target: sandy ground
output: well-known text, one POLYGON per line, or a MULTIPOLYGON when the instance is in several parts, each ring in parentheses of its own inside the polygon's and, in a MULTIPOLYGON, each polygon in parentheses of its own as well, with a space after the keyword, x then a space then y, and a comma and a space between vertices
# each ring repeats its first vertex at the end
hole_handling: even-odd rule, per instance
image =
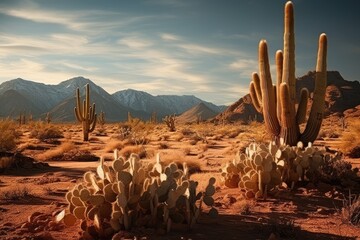
MULTIPOLYGON (((185 228, 176 228, 170 233, 163 235, 151 231, 139 234, 146 235, 146 239, 360 239, 360 228, 343 222, 341 211, 344 189, 326 184, 299 186, 292 191, 284 189, 274 192, 265 200, 256 201, 243 199, 238 190, 226 188, 221 182, 220 173, 220 167, 233 158, 237 150, 257 138, 263 138, 262 133, 243 135, 251 131, 250 127, 233 135, 231 131, 203 138, 194 144, 193 137, 186 136, 183 129, 190 129, 190 126, 181 126, 175 133, 169 133, 164 125, 159 125, 145 136, 150 140, 144 146, 146 150, 146 157, 141 161, 154 161, 156 152, 161 152, 161 156, 168 161, 177 160, 195 162, 200 166, 201 172, 192 174, 192 178, 200 182, 200 189, 207 183, 203 180, 213 176, 217 179, 216 186, 215 205, 219 211, 219 215, 215 220, 203 214, 195 228, 190 231, 185 228), (278 238, 272 238, 271 234, 276 234, 278 238)), ((66 207, 65 194, 75 183, 81 179, 84 172, 95 169, 98 161, 78 161, 63 159, 58 159, 51 161, 44 159, 51 166, 41 169, 22 169, 10 170, 0 176, 0 194, 16 189, 28 188, 29 193, 26 197, 12 200, 6 199, 0 199, 0 239, 67 239, 79 239, 80 224, 71 227, 59 225, 54 229, 32 233, 21 227, 34 212, 39 212, 47 219, 54 220, 53 215, 66 207)), ((117 125, 106 126, 106 136, 99 136, 91 135, 90 142, 84 144, 81 140, 81 132, 79 126, 65 126, 64 137, 59 142, 72 142, 76 146, 70 151, 88 151, 94 155, 101 156, 110 161, 113 154, 109 146, 113 144, 116 133, 117 125)), ((45 153, 58 147, 58 143, 45 143, 30 137, 29 132, 25 130, 20 140, 23 147, 23 154, 37 159, 43 157, 45 153)), ((324 141, 316 141, 317 146, 326 146, 335 150, 338 139, 328 139, 324 141)), ((360 167, 360 159, 347 159, 356 167, 360 167)), ((199 130, 203 132, 206 127, 199 130)))

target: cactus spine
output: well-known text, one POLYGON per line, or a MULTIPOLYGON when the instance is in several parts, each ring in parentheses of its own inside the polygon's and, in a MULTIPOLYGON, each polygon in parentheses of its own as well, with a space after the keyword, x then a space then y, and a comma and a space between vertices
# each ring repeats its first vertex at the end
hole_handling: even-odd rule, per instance
POLYGON ((93 103, 93 106, 90 106, 90 91, 89 84, 86 84, 85 89, 86 87, 86 94, 85 99, 81 107, 80 91, 77 87, 76 94, 76 106, 74 109, 75 115, 78 121, 82 123, 83 137, 83 141, 88 141, 89 133, 93 131, 95 129, 97 116, 95 112, 95 103, 93 103))
POLYGON ((297 109, 295 107, 296 103, 295 98, 296 85, 295 76, 295 49, 294 26, 294 14, 293 5, 290 1, 285 4, 285 14, 284 23, 285 27, 284 34, 284 50, 276 52, 277 79, 276 86, 273 86, 270 71, 269 61, 266 40, 261 40, 259 44, 259 74, 253 73, 250 85, 250 93, 254 106, 258 112, 263 113, 266 127, 268 131, 276 142, 282 142, 294 146, 300 141, 306 144, 315 140, 319 132, 323 117, 325 102, 325 94, 327 78, 326 66, 327 48, 327 38, 324 33, 320 35, 317 60, 315 86, 313 102, 308 120, 304 132, 300 134, 299 124, 305 122, 307 104, 309 93, 307 89, 303 88, 300 94, 300 100, 297 109))

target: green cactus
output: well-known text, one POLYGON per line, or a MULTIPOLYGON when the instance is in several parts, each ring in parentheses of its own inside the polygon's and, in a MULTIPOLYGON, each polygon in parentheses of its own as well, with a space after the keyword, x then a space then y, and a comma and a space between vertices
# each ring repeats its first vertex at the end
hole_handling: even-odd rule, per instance
POLYGON ((170 132, 172 132, 176 131, 175 124, 175 120, 176 118, 175 113, 174 115, 169 115, 164 117, 166 118, 163 118, 163 120, 166 124, 169 129, 170 132))
POLYGON ((85 99, 81 105, 80 92, 79 88, 77 88, 76 93, 76 106, 74 109, 75 115, 78 121, 82 123, 83 137, 83 141, 88 141, 89 137, 89 133, 93 131, 95 128, 96 124, 97 116, 95 112, 95 103, 93 103, 93 106, 90 106, 90 89, 89 84, 86 84, 86 94, 85 99))
POLYGON ((320 35, 316 69, 316 74, 315 87, 313 101, 309 117, 304 132, 300 134, 299 124, 305 122, 308 97, 309 94, 307 89, 302 89, 300 95, 300 100, 296 110, 295 61, 294 15, 293 12, 293 5, 290 1, 285 4, 285 13, 284 50, 276 52, 277 79, 276 86, 273 85, 271 77, 270 70, 267 47, 267 41, 261 40, 259 44, 259 74, 253 73, 250 85, 250 93, 254 106, 258 112, 263 113, 266 127, 268 131, 276 142, 280 142, 294 146, 300 141, 306 144, 315 141, 320 129, 324 113, 325 101, 325 94, 327 78, 326 66, 327 48, 327 38, 324 33, 320 35))

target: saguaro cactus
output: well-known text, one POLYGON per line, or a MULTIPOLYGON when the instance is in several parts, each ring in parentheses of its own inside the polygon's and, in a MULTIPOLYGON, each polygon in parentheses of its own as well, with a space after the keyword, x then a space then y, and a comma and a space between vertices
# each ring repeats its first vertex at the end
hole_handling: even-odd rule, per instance
POLYGON ((250 94, 254 105, 257 110, 264 115, 265 124, 268 131, 272 136, 275 141, 284 143, 290 145, 296 145, 298 141, 302 141, 306 146, 308 142, 313 142, 316 138, 320 129, 323 117, 325 102, 325 94, 327 78, 326 66, 327 46, 327 38, 324 33, 320 35, 317 60, 315 86, 313 101, 309 117, 304 132, 300 134, 299 124, 304 123, 306 119, 306 111, 309 92, 306 88, 301 89, 300 100, 296 109, 295 53, 294 22, 294 14, 293 5, 290 1, 285 4, 284 33, 284 53, 280 49, 276 53, 276 63, 277 77, 276 86, 273 85, 271 77, 268 57, 267 44, 266 40, 261 40, 259 44, 259 74, 253 73, 250 85, 250 94))
POLYGON ((85 99, 81 107, 80 91, 77 87, 76 94, 76 105, 77 105, 74 109, 75 115, 78 121, 82 123, 83 137, 83 141, 88 141, 89 133, 93 131, 95 128, 96 124, 97 116, 95 112, 95 103, 93 103, 93 106, 90 106, 90 93, 89 84, 88 84, 84 87, 86 87, 86 94, 85 99))

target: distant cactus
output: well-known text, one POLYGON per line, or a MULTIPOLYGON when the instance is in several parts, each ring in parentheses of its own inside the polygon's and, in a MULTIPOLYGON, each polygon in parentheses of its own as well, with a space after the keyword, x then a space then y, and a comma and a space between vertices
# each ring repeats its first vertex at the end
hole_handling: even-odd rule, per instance
POLYGON ((152 113, 150 119, 150 123, 156 124, 157 122, 157 115, 155 111, 153 112, 152 113))
POLYGON ((261 40, 259 44, 259 69, 260 77, 257 73, 253 73, 250 85, 250 94, 254 105, 257 110, 264 115, 265 124, 268 131, 276 142, 282 142, 294 146, 300 141, 306 144, 315 140, 319 132, 323 118, 325 103, 325 94, 327 78, 326 66, 327 48, 327 38, 325 34, 321 34, 319 38, 319 44, 317 60, 315 87, 312 106, 304 133, 300 133, 299 124, 306 122, 306 111, 309 92, 306 88, 301 89, 300 99, 296 112, 295 105, 296 90, 295 77, 295 49, 294 26, 293 4, 290 1, 285 4, 285 16, 284 20, 285 24, 284 39, 284 53, 280 50, 276 52, 277 78, 276 86, 273 86, 270 70, 267 47, 267 41, 261 40))
POLYGON ((21 113, 19 115, 18 122, 20 126, 23 125, 27 124, 26 123, 26 115, 21 113))
POLYGON ((100 126, 103 127, 106 121, 105 120, 105 114, 102 110, 97 118, 97 121, 100 126))
POLYGON ((46 114, 45 121, 46 123, 50 124, 51 120, 51 116, 49 112, 46 114))
POLYGON ((89 84, 87 84, 86 87, 86 94, 85 99, 81 105, 80 92, 79 88, 77 88, 76 93, 76 105, 77 105, 74 109, 75 115, 78 121, 82 123, 83 137, 83 141, 88 141, 89 133, 93 131, 95 128, 96 124, 97 116, 95 112, 95 102, 91 108, 90 103, 90 93, 89 84))
POLYGON ((175 113, 174 115, 169 115, 164 117, 166 118, 163 118, 163 120, 166 124, 168 127, 170 132, 172 132, 176 131, 175 124, 175 120, 176 118, 175 113))

